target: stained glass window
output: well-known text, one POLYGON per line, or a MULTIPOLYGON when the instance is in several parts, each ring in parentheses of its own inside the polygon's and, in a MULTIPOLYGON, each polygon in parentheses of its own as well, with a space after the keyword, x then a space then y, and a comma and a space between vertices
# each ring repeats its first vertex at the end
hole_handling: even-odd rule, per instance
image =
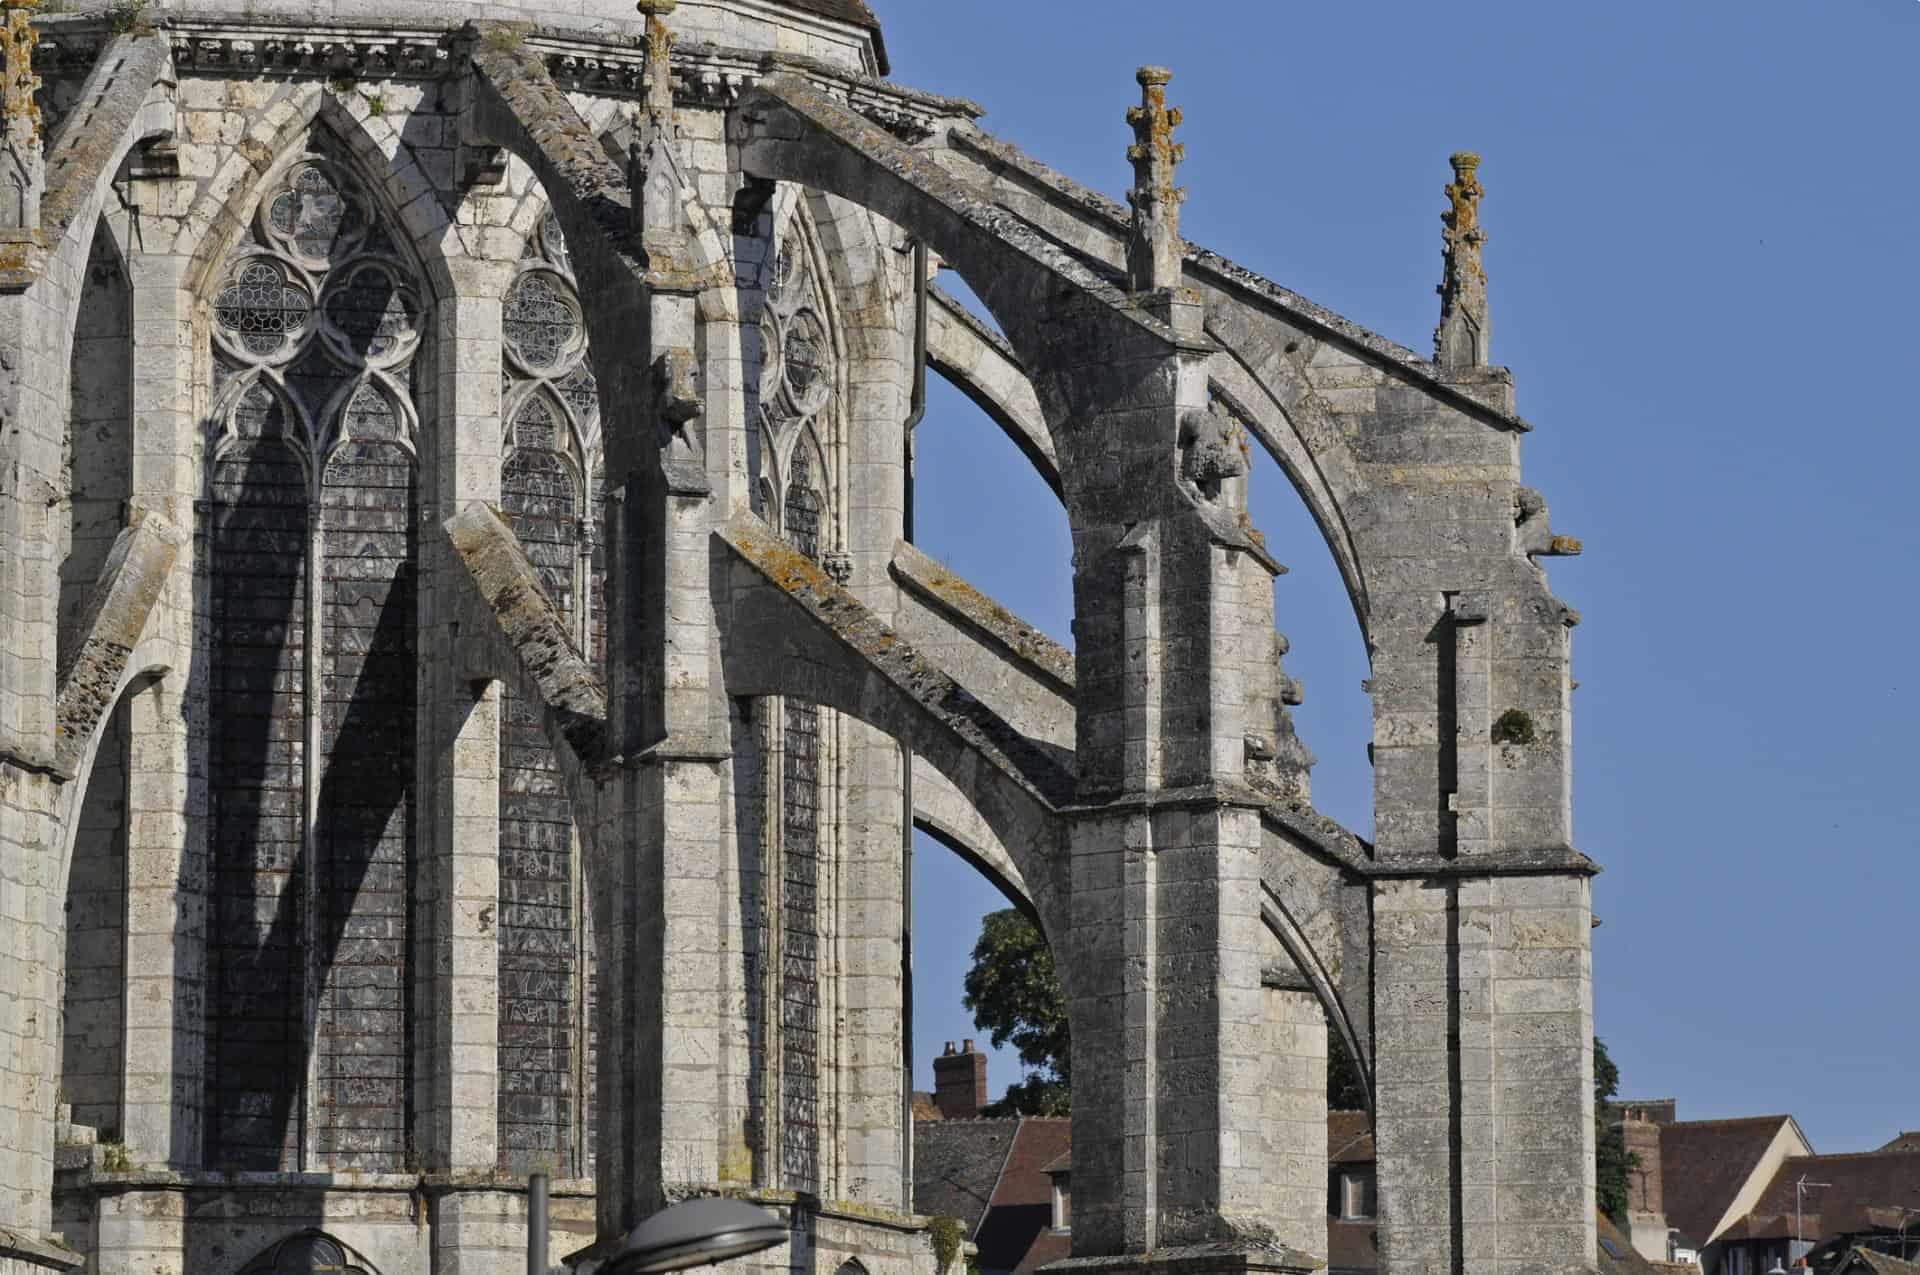
POLYGON ((592 373, 584 362, 555 384, 583 422, 593 419, 598 413, 597 383, 592 373))
POLYGON ((504 323, 506 338, 516 355, 529 369, 540 371, 555 368, 574 344, 579 330, 577 316, 553 281, 540 272, 530 272, 522 276, 507 299, 504 323))
MULTIPOLYGON (((207 1074, 208 1161, 284 1170, 314 1161, 328 1169, 397 1172, 409 1161, 409 1027, 403 1005, 414 976, 408 926, 414 829, 416 495, 410 362, 420 325, 420 286, 326 133, 315 133, 312 147, 267 194, 213 301, 215 416, 208 426, 208 627, 216 664, 208 760, 215 865, 224 898, 284 898, 294 925, 261 927, 252 911, 224 910, 207 922, 216 991, 207 1074)), ((358 1271, 349 1249, 316 1231, 288 1238, 248 1268, 263 1275, 358 1271)))
POLYGON ((301 164, 292 172, 285 187, 268 203, 267 222, 302 257, 319 263, 330 260, 339 249, 351 248, 365 235, 365 218, 355 199, 344 192, 334 178, 316 163, 301 164))
POLYGON ((319 1231, 306 1231, 283 1240, 249 1263, 241 1275, 369 1275, 368 1271, 337 1241, 319 1231))
POLYGON ((351 438, 364 441, 394 441, 398 436, 398 425, 393 408, 387 397, 371 384, 364 384, 354 393, 343 414, 344 432, 351 438))
POLYGON ((383 360, 416 334, 417 323, 416 305, 384 269, 368 266, 355 271, 345 286, 338 287, 326 298, 325 315, 353 353, 362 359, 383 360))
POLYGON ((279 266, 257 258, 242 266, 229 286, 222 290, 215 299, 216 321, 254 355, 267 356, 276 353, 307 328, 313 305, 305 290, 290 281, 279 266))

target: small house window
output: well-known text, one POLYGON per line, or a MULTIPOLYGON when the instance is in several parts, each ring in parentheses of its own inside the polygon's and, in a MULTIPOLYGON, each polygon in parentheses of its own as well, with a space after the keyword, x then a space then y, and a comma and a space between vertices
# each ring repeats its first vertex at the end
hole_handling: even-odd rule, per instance
POLYGON ((1063 1173, 1057 1173, 1052 1176, 1052 1228, 1057 1231, 1066 1231, 1070 1229, 1071 1221, 1071 1196, 1070 1175, 1063 1173))

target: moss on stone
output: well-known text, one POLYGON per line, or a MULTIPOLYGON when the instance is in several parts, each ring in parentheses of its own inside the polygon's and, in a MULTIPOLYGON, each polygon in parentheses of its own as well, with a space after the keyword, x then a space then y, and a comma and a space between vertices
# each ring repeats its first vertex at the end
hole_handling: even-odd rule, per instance
POLYGON ((929 1224, 928 1231, 937 1265, 937 1270, 941 1272, 949 1271, 961 1251, 963 1239, 962 1226, 956 1218, 942 1215, 934 1217, 929 1224))
POLYGON ((1491 733, 1492 742, 1496 744, 1521 746, 1535 743, 1536 735, 1532 718, 1523 710, 1514 707, 1501 714, 1494 724, 1491 733))

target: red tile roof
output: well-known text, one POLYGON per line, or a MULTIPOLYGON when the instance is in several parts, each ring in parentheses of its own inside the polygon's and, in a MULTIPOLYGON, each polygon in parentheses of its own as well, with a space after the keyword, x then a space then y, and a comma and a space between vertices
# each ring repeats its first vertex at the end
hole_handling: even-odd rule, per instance
POLYGON ((1030 1117, 1023 1119, 1002 1165, 988 1208, 974 1235, 982 1271, 1024 1271, 1066 1254, 1070 1244, 1063 1236, 1060 1244, 1052 1244, 1052 1180, 1046 1169, 1068 1152, 1071 1144, 1071 1120, 1063 1117, 1030 1117), (1046 1256, 1056 1246, 1060 1252, 1046 1256))
POLYGON ((1905 1209, 1920 1210, 1920 1151, 1881 1152, 1788 1158, 1782 1164, 1752 1210, 1726 1232, 1736 1238, 1793 1238, 1797 1224, 1802 1238, 1815 1241, 1882 1230, 1898 1230, 1905 1209), (1803 1177, 1826 1186, 1807 1186, 1803 1208, 1796 1224, 1796 1183, 1803 1177))
POLYGON ((1857 1270, 1873 1275, 1920 1275, 1920 1265, 1863 1247, 1856 1246, 1850 1250, 1845 1259, 1835 1267, 1832 1275, 1848 1275, 1857 1270))
POLYGON ((1370 1115, 1364 1111, 1329 1111, 1328 1116, 1328 1164, 1357 1163, 1369 1163, 1376 1159, 1370 1115))
POLYGON ((1669 1223, 1692 1245, 1705 1245, 1736 1196, 1755 1171, 1766 1150, 1791 1117, 1783 1114, 1734 1119, 1679 1122, 1661 1127, 1660 1148, 1665 1214, 1669 1223))

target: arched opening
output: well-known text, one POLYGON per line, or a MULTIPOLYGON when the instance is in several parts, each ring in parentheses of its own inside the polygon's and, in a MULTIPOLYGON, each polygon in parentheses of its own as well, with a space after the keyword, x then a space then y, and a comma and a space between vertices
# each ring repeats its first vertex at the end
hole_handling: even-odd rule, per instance
POLYGON ((71 1125, 93 1130, 101 1140, 118 1140, 124 1127, 127 961, 130 696, 122 696, 104 724, 84 796, 78 810, 67 879, 65 959, 62 974, 62 1045, 59 1100, 71 1125))
POLYGON ((912 1069, 914 1089, 932 1096, 938 1091, 934 1066, 946 1043, 972 1039, 974 1048, 986 1056, 989 1102, 1002 1099, 1009 1084, 1022 1080, 1026 1072, 1015 1048, 994 1046, 963 1006, 964 983, 985 916, 1024 905, 952 842, 923 826, 916 826, 913 837, 912 892, 913 943, 912 958, 912 1069))
MULTIPOLYGON (((977 400, 942 374, 928 377, 926 414, 912 438, 914 540, 917 547, 1058 642, 1072 645, 1072 539, 1061 500, 1025 452, 986 416, 977 400)), ((986 915, 1011 907, 1028 909, 1032 906, 979 864, 958 842, 922 821, 913 833, 912 930, 912 1069, 915 1090, 935 1093, 934 1061, 948 1042, 969 1040, 986 1058, 990 1101, 998 1101, 1026 1072, 1015 1048, 994 1046, 963 1007, 964 982, 986 915)), ((997 333, 998 327, 963 282, 949 270, 939 285, 987 333, 997 333)))
MULTIPOLYGON (((962 391, 940 376, 928 382, 926 416, 912 437, 915 545, 1061 644, 1072 647, 1072 540, 1062 502, 1026 455, 962 391)), ((943 277, 940 285, 982 325, 992 331, 991 321, 958 278, 943 277)))
POLYGON ((132 300, 125 265, 104 222, 97 227, 82 278, 71 353, 70 418, 64 449, 68 494, 66 542, 60 568, 59 661, 63 669, 82 636, 77 630, 97 575, 125 521, 126 503, 132 493, 132 300))

